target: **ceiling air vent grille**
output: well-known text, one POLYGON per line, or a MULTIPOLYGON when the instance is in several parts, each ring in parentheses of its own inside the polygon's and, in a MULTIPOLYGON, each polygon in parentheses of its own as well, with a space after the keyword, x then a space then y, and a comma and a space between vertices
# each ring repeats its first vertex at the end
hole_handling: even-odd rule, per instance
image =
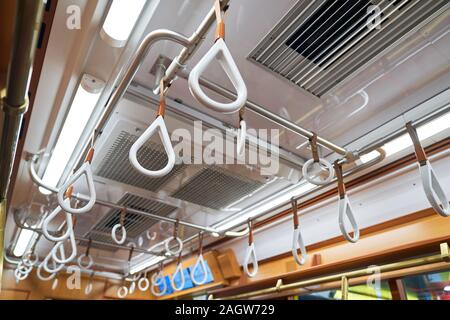
MULTIPOLYGON (((170 173, 160 178, 151 178, 143 175, 133 168, 129 160, 129 150, 138 137, 122 130, 108 151, 95 173, 98 176, 151 191, 155 192, 160 190, 163 185, 183 170, 184 165, 176 165, 170 173)), ((167 162, 167 157, 161 145, 148 141, 139 151, 137 156, 140 163, 146 168, 153 170, 163 168, 167 162)))
POLYGON ((215 166, 203 168, 172 195, 175 198, 183 200, 206 207, 218 210, 252 193, 264 185, 262 182, 253 180, 248 178, 215 166))
POLYGON ((445 0, 422 1, 418 0, 345 0, 338 1, 330 0, 304 0, 297 3, 250 54, 249 59, 290 81, 318 97, 323 95, 352 75, 388 48, 394 47, 396 43, 407 35, 412 33, 435 16, 449 7, 449 2, 445 0))
MULTIPOLYGON (((162 216, 167 216, 177 208, 175 207, 149 199, 130 194, 131 193, 125 193, 118 203, 119 205, 128 207, 133 209, 140 210, 162 216)), ((121 210, 115 209, 111 209, 84 237, 100 241, 113 243, 110 235, 113 227, 120 222, 120 218, 121 210)), ((145 231, 159 221, 141 215, 128 212, 125 217, 124 225, 127 231, 127 239, 133 240, 145 231)))

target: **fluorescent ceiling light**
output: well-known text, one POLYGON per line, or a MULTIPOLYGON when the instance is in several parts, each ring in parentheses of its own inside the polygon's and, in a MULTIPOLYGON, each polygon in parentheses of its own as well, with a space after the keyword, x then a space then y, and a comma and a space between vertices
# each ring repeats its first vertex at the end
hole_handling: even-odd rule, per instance
POLYGON ((25 252, 33 236, 34 233, 35 232, 27 229, 21 229, 17 240, 14 248, 13 253, 16 257, 22 257, 25 252))
POLYGON ((100 34, 103 40, 104 40, 110 45, 114 47, 121 47, 125 45, 137 21, 146 2, 146 0, 114 0, 109 10, 100 34))
MULTIPOLYGON (((424 140, 433 136, 445 130, 450 128, 450 112, 443 115, 417 128, 417 132, 420 140, 424 140)), ((408 134, 405 134, 387 143, 382 147, 386 153, 386 157, 388 157, 403 150, 412 146, 413 144, 408 134)), ((373 159, 378 156, 378 152, 373 151, 361 157, 361 161, 365 163, 373 159)))
MULTIPOLYGON (((85 74, 82 79, 78 88, 55 146, 45 172, 42 179, 45 184, 54 187, 56 187, 73 152, 88 122, 99 99, 101 91, 104 86, 104 82, 92 76, 85 74)), ((42 193, 49 194, 49 191, 43 188, 38 188, 42 193)))
POLYGON ((130 270, 130 274, 135 274, 152 266, 157 264, 162 261, 166 259, 164 256, 156 256, 139 263, 131 268, 130 270))

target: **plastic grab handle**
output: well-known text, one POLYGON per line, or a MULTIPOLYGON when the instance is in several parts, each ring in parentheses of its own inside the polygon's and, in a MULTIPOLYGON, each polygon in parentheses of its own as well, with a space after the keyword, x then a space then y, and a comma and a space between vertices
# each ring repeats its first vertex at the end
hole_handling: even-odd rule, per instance
POLYGON ((299 227, 295 228, 294 229, 293 236, 292 253, 296 262, 300 265, 304 265, 308 257, 307 253, 302 237, 299 227), (301 254, 301 258, 298 254, 298 249, 300 249, 301 254))
POLYGON ((183 249, 183 241, 178 237, 173 238, 172 236, 165 241, 165 248, 167 252, 174 256, 178 255, 183 249), (177 246, 176 250, 172 251, 170 247, 170 245, 172 241, 175 241, 177 246))
POLYGON ((96 200, 96 194, 91 166, 89 162, 85 162, 58 191, 57 196, 58 202, 62 209, 67 212, 74 214, 81 214, 89 212, 95 204, 96 200), (84 175, 86 178, 87 184, 90 196, 88 203, 84 207, 76 208, 72 208, 70 205, 70 201, 68 202, 64 201, 65 191, 84 175))
POLYGON ((200 254, 197 259, 195 264, 191 271, 191 274, 190 274, 192 282, 197 285, 201 285, 205 283, 207 280, 207 275, 208 277, 207 271, 206 264, 202 254, 200 254), (201 271, 203 275, 203 277, 198 281, 195 276, 195 273, 198 268, 201 268, 201 271))
POLYGON ((247 248, 247 250, 244 262, 244 270, 246 274, 250 277, 255 277, 258 271, 258 263, 254 243, 251 243, 247 248), (253 266, 253 271, 251 272, 249 271, 248 266, 251 262, 253 266))
POLYGON ((324 166, 325 166, 328 173, 327 177, 324 179, 320 179, 320 176, 312 177, 309 172, 309 167, 310 167, 315 164, 314 159, 309 160, 303 165, 302 169, 302 173, 304 177, 308 182, 313 184, 316 185, 325 185, 329 183, 330 183, 334 176, 334 169, 332 164, 326 160, 320 157, 319 162, 319 163, 324 166))
POLYGON ((175 271, 170 278, 171 283, 172 287, 175 291, 179 291, 183 290, 185 283, 184 271, 182 265, 182 263, 178 263, 175 271), (180 284, 177 288, 175 281, 176 276, 177 277, 178 274, 180 278, 180 284))
POLYGON ((54 250, 51 251, 53 260, 58 263, 65 264, 71 261, 76 257, 77 253, 77 247, 75 237, 73 230, 71 231, 69 238, 70 242, 71 250, 72 251, 70 256, 66 258, 62 254, 63 251, 65 255, 64 242, 59 242, 55 244, 54 250), (61 253, 61 257, 60 259, 57 255, 57 250, 59 248, 61 253))
POLYGON ((355 219, 353 211, 347 195, 343 196, 345 197, 339 199, 339 204, 338 202, 339 210, 339 226, 342 233, 345 239, 350 242, 355 243, 359 240, 359 234, 360 236, 359 228, 355 219), (344 219, 345 214, 347 216, 354 231, 353 237, 350 236, 346 229, 344 219))
POLYGON ((218 39, 211 48, 192 70, 190 73, 188 81, 189 88, 193 96, 203 105, 215 111, 223 113, 232 113, 240 109, 247 102, 247 89, 243 79, 223 39, 218 39), (236 90, 237 95, 236 100, 229 103, 223 103, 215 101, 208 97, 201 88, 199 81, 200 77, 208 66, 215 57, 229 78, 236 90))
POLYGON ((141 173, 147 176, 154 177, 161 177, 169 173, 173 168, 175 164, 175 153, 173 149, 169 135, 163 118, 160 114, 155 120, 145 131, 137 140, 130 149, 129 154, 129 159, 132 165, 141 173), (154 171, 146 169, 138 162, 137 158, 137 154, 139 150, 151 137, 154 133, 154 132, 159 129, 159 135, 163 145, 168 158, 167 164, 164 168, 154 171))
POLYGON ((422 181, 423 188, 425 192, 427 198, 429 202, 432 206, 435 211, 440 215, 447 218, 450 214, 450 206, 444 191, 438 180, 434 171, 431 165, 428 160, 427 160, 425 165, 419 165, 419 168, 422 181))
POLYGON ((151 287, 150 289, 153 295, 157 297, 161 296, 165 294, 167 290, 167 285, 165 281, 165 279, 161 271, 160 272, 153 274, 151 278, 151 287), (163 285, 163 288, 160 292, 156 291, 156 288, 161 284, 163 285))
MULTIPOLYGON (((44 219, 42 227, 42 230, 45 237, 46 238, 51 241, 58 242, 63 241, 69 238, 71 231, 72 233, 73 225, 72 216, 68 213, 66 212, 64 213, 66 218, 66 230, 62 236, 58 237, 52 236, 49 231, 48 228, 49 223, 63 210, 60 206, 58 206, 44 219)), ((67 198, 63 201, 69 204, 70 200, 71 199, 67 198)))

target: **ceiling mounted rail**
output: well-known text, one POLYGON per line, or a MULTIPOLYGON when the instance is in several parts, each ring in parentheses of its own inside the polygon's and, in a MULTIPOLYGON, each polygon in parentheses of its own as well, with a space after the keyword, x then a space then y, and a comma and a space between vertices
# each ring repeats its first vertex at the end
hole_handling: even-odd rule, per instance
MULTIPOLYGON (((344 277, 348 280, 360 277, 366 277, 374 272, 369 267, 357 270, 314 278, 300 281, 294 283, 277 285, 273 287, 231 296, 217 298, 217 300, 227 300, 246 299, 254 297, 258 297, 271 294, 276 294, 284 291, 288 291, 330 282, 339 281, 344 277)), ((377 270, 382 273, 401 270, 404 269, 450 261, 449 247, 447 243, 441 243, 440 248, 440 253, 438 254, 428 256, 404 261, 387 264, 379 266, 377 270)), ((211 295, 209 299, 213 298, 211 295)))
MULTIPOLYGON (((244 106, 246 110, 250 110, 255 113, 305 138, 306 139, 313 139, 314 133, 302 127, 297 124, 282 117, 272 112, 257 104, 247 100, 244 106)), ((201 85, 227 98, 232 100, 236 99, 236 94, 217 84, 200 76, 199 81, 201 85)), ((343 156, 350 156, 353 158, 355 155, 349 152, 344 148, 337 145, 321 137, 317 136, 317 144, 322 146, 343 156)), ((178 71, 178 76, 188 80, 190 72, 186 69, 178 71)))

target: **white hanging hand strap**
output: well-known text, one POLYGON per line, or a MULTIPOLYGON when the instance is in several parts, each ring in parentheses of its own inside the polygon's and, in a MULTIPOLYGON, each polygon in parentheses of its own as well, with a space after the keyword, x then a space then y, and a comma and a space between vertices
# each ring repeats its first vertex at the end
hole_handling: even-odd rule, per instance
POLYGON ((190 274, 192 282, 196 285, 202 285, 207 282, 208 275, 205 261, 202 252, 203 254, 203 247, 202 243, 203 239, 203 233, 199 232, 199 250, 197 259, 194 265, 191 270, 191 274, 190 274), (201 280, 197 279, 196 275, 198 268, 200 268, 200 272, 199 272, 202 276, 201 280))
POLYGON ((93 175, 91 167, 91 163, 94 155, 94 150, 92 147, 87 154, 86 159, 84 163, 70 178, 59 190, 57 194, 58 203, 64 211, 74 214, 81 214, 89 212, 95 204, 96 200, 96 193, 93 179, 93 175), (75 182, 83 176, 83 174, 86 178, 87 184, 90 197, 88 203, 84 207, 78 208, 72 208, 69 203, 65 202, 64 200, 66 192, 75 182))
POLYGON ((244 270, 246 274, 250 277, 255 277, 258 271, 258 262, 255 248, 253 238, 252 224, 250 220, 249 222, 249 232, 248 245, 244 262, 244 270), (248 267, 249 267, 250 262, 253 266, 253 270, 254 271, 250 272, 248 267))
POLYGON ((302 169, 302 173, 305 179, 310 183, 317 185, 325 185, 331 182, 334 176, 334 172, 333 165, 325 159, 319 157, 318 151, 317 140, 317 134, 313 132, 313 136, 309 140, 311 148, 313 158, 309 160, 303 165, 302 169), (317 174, 313 172, 314 171, 309 172, 309 168, 315 164, 318 164, 320 168, 321 172, 317 174), (327 174, 323 180, 321 173, 326 170, 327 174))
MULTIPOLYGON (((60 236, 54 236, 50 233, 49 229, 49 223, 63 210, 59 205, 43 220, 42 229, 43 233, 46 238, 51 241, 57 242, 66 240, 70 235, 73 226, 72 217, 70 213, 64 212, 65 216, 65 222, 66 224, 64 233, 60 236)), ((70 198, 72 191, 72 187, 69 187, 66 193, 67 197, 63 200, 66 204, 70 203, 70 198)))
POLYGON ((192 70, 190 73, 188 81, 189 88, 193 96, 203 105, 215 111, 223 113, 232 113, 243 107, 247 100, 247 89, 244 81, 224 41, 225 31, 225 26, 222 15, 220 0, 216 0, 215 7, 217 26, 216 39, 215 43, 210 49, 192 70), (224 103, 218 102, 208 97, 202 89, 199 82, 201 76, 213 59, 217 59, 217 60, 229 78, 236 90, 237 95, 236 100, 229 103, 224 103))
POLYGON ((71 231, 69 238, 69 242, 71 250, 71 254, 66 258, 65 257, 65 253, 64 242, 62 241, 57 243, 51 252, 52 252, 52 257, 54 261, 61 264, 65 264, 70 262, 71 261, 76 257, 77 253, 77 247, 75 237, 73 230, 71 231), (61 254, 61 257, 58 257, 58 248, 61 254), (64 252, 64 255, 61 253, 64 252))
POLYGON ((338 183, 338 187, 339 199, 338 205, 339 209, 339 217, 338 219, 341 232, 346 240, 350 242, 355 243, 359 240, 359 234, 360 236, 359 228, 355 219, 353 211, 346 192, 345 185, 343 179, 342 168, 337 160, 334 164, 334 170, 335 170, 338 183), (350 232, 347 232, 344 219, 346 215, 353 229, 353 238, 350 234, 350 232))
POLYGON ((159 297, 165 294, 167 290, 167 285, 162 270, 163 272, 163 266, 161 262, 158 272, 152 275, 151 280, 151 286, 150 290, 154 296, 159 297), (160 284, 163 288, 159 288, 160 284), (159 290, 155 290, 158 288, 159 290))
POLYGON ((121 211, 119 220, 119 224, 115 224, 113 227, 111 231, 111 236, 114 241, 118 244, 120 245, 124 243, 126 241, 127 235, 125 225, 124 227, 125 221, 126 209, 124 206, 121 211), (119 238, 117 234, 118 229, 119 230, 121 231, 121 237, 119 238))
POLYGON ((91 268, 93 264, 93 260, 89 253, 90 253, 90 249, 92 241, 93 240, 89 239, 86 249, 85 253, 84 253, 78 257, 77 262, 79 267, 83 269, 87 269, 91 268))
POLYGON ((413 127, 411 122, 407 122, 406 128, 413 142, 422 182, 426 197, 433 208, 438 214, 444 217, 448 217, 450 214, 450 207, 448 199, 443 189, 438 180, 433 168, 432 167, 420 142, 416 129, 413 127))
POLYGON ((246 137, 246 133, 247 129, 246 122, 243 117, 244 108, 241 108, 240 112, 239 113, 239 126, 237 140, 237 155, 242 155, 245 149, 246 137))
POLYGON ((132 165, 141 173, 147 176, 154 177, 161 177, 168 174, 174 167, 176 158, 166 126, 164 121, 165 109, 166 106, 164 92, 165 89, 163 80, 161 80, 160 87, 160 102, 157 117, 153 122, 137 140, 130 149, 129 154, 129 159, 132 165), (140 164, 137 158, 137 153, 152 136, 157 129, 168 159, 166 166, 161 169, 153 171, 145 168, 140 164))
POLYGON ((299 227, 299 222, 297 210, 298 206, 297 202, 293 197, 291 200, 293 217, 294 225, 293 238, 292 249, 292 253, 296 262, 300 265, 304 265, 308 257, 307 253, 302 237, 299 227), (298 254, 298 249, 300 249, 301 255, 300 257, 298 254))
POLYGON ((183 267, 182 265, 181 252, 180 252, 177 263, 177 266, 175 271, 170 278, 171 283, 172 287, 175 291, 180 291, 184 289, 185 283, 185 279, 183 267), (175 280, 178 276, 179 278, 179 286, 176 285, 176 281, 175 280))
POLYGON ((174 225, 173 237, 168 238, 165 242, 165 248, 167 252, 173 256, 175 256, 181 253, 183 249, 183 242, 178 236, 178 230, 179 220, 177 219, 174 225), (172 249, 172 242, 175 242, 175 250, 172 249))

